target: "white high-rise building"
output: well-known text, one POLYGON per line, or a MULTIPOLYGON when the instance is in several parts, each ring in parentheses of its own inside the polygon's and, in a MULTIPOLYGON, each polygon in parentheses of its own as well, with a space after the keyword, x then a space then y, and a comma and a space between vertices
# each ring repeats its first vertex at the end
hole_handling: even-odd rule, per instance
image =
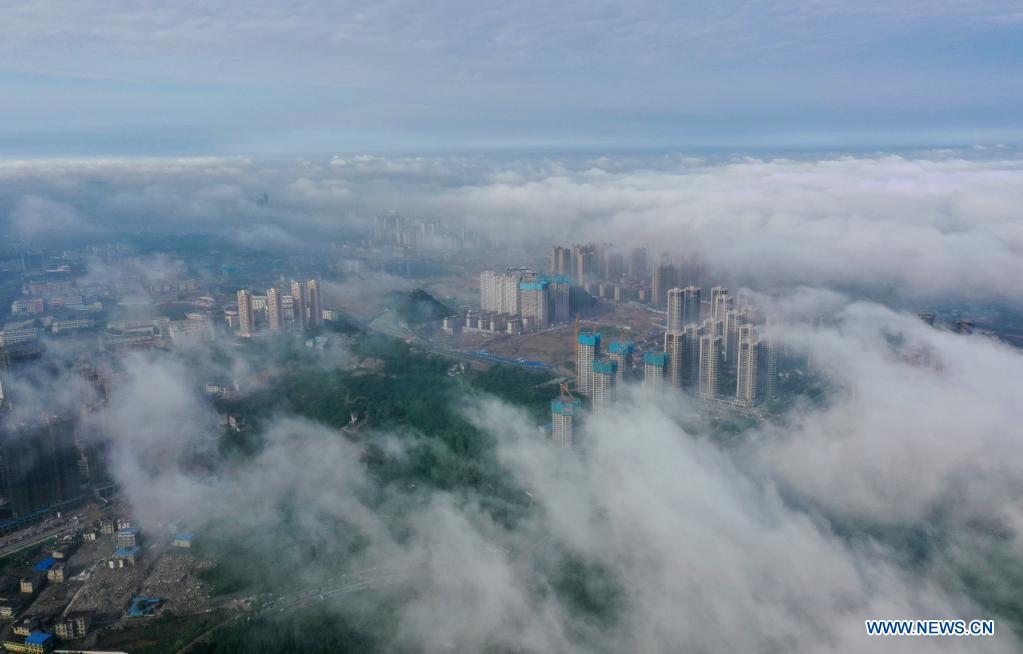
POLYGON ((579 334, 576 367, 576 386, 579 393, 583 395, 589 396, 592 388, 592 365, 600 356, 600 333, 583 332, 579 334))
POLYGON ((731 308, 732 302, 731 297, 728 293, 728 290, 723 287, 714 287, 710 292, 710 317, 716 320, 724 320, 724 314, 731 308))
POLYGON ((581 407, 581 401, 567 396, 562 396, 551 401, 552 421, 552 441, 555 446, 562 449, 571 449, 573 442, 575 421, 581 407))
POLYGON ((511 315, 520 315, 521 311, 520 283, 525 282, 531 282, 536 281, 536 274, 534 270, 523 268, 511 268, 502 274, 491 270, 483 271, 480 275, 480 302, 482 311, 511 315))
POLYGON ((683 312, 686 292, 683 288, 676 287, 668 290, 667 295, 667 321, 666 330, 670 332, 676 331, 681 331, 685 325, 683 312))
POLYGON ((685 356, 685 331, 677 330, 665 332, 664 351, 667 355, 666 382, 670 385, 677 388, 684 386, 684 366, 686 361, 685 356))
POLYGON ((511 315, 521 315, 521 292, 520 285, 522 281, 522 276, 512 273, 506 273, 500 277, 501 297, 500 313, 511 315))
POLYGON ((701 397, 708 398, 715 398, 718 392, 719 370, 721 359, 721 336, 709 334, 700 337, 699 364, 699 380, 698 391, 701 397))
POLYGON ((682 325, 696 324, 700 322, 701 308, 701 288, 694 286, 688 286, 683 289, 682 320, 682 325))
POLYGON ((595 360, 592 364, 592 410, 595 415, 607 411, 613 402, 616 395, 617 363, 613 361, 595 360))
POLYGON ((668 354, 664 352, 645 352, 643 357, 644 361, 644 378, 643 385, 648 388, 659 389, 663 387, 665 383, 668 358, 668 354))
POLYGON ((723 321, 720 321, 712 319, 704 320, 700 328, 700 332, 701 336, 706 335, 711 335, 719 337, 723 337, 723 321))
POLYGON ((625 340, 610 343, 608 350, 608 355, 610 360, 616 363, 617 367, 617 372, 616 383, 620 385, 624 382, 625 376, 632 367, 633 356, 635 349, 634 342, 625 340))
POLYGON ((740 327, 746 323, 743 313, 734 309, 730 309, 724 314, 723 339, 723 352, 725 362, 729 369, 734 369, 737 364, 737 359, 739 335, 740 327))
POLYGON ((757 401, 759 386, 758 382, 759 372, 758 357, 760 344, 756 337, 755 329, 750 325, 742 325, 739 329, 737 352, 737 381, 735 402, 738 407, 751 407, 757 401))
POLYGON ((251 336, 255 330, 255 318, 252 303, 252 294, 247 290, 242 289, 237 292, 239 323, 239 334, 245 336, 251 336))
POLYGON ((275 288, 270 288, 266 290, 267 320, 269 330, 279 332, 284 330, 284 310, 281 290, 275 288))
POLYGON ((682 361, 681 364, 681 385, 684 387, 690 387, 697 383, 699 371, 700 328, 696 323, 691 323, 686 325, 683 331, 682 361))
POLYGON ((480 273, 480 304, 482 312, 492 312, 501 313, 503 289, 498 280, 498 275, 495 271, 487 270, 480 273))

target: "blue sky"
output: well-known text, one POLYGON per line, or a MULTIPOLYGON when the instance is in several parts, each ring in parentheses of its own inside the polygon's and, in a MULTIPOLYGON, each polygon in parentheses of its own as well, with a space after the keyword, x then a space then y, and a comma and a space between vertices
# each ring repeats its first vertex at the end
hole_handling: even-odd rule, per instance
POLYGON ((30 3, 0 3, 3 32, 0 49, 0 156, 332 153, 359 151, 436 151, 480 148, 729 147, 907 147, 1023 142, 1023 10, 1016 1, 827 0, 609 3, 600 1, 373 2, 194 2, 43 0, 30 3))

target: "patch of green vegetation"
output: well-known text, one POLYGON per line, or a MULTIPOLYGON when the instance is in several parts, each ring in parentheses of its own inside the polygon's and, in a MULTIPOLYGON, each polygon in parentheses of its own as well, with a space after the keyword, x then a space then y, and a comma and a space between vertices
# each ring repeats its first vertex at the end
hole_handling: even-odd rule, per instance
POLYGON ((100 633, 96 647, 102 649, 130 651, 136 654, 171 654, 177 652, 202 634, 231 618, 232 614, 224 612, 189 616, 176 616, 172 613, 166 612, 157 618, 140 620, 139 626, 122 631, 105 631, 100 633))
MULTIPOLYGON (((16 571, 27 567, 36 563, 46 557, 45 552, 54 547, 58 541, 58 537, 52 537, 36 545, 10 554, 2 558, 4 570, 9 571, 16 571)), ((10 574, 14 574, 18 572, 10 572, 10 574)))
POLYGON ((217 631, 212 637, 197 644, 190 650, 193 654, 276 654, 280 652, 301 652, 305 654, 339 654, 384 651, 382 639, 374 634, 382 632, 381 617, 385 612, 357 611, 331 612, 325 609, 316 608, 297 613, 279 616, 262 615, 243 620, 217 631))
POLYGON ((422 289, 416 289, 409 294, 395 294, 394 311, 408 324, 415 325, 438 320, 453 314, 454 310, 440 302, 427 292, 422 289))
POLYGON ((546 417, 550 400, 558 394, 558 387, 550 382, 555 378, 551 373, 512 366, 503 366, 497 365, 485 370, 472 372, 469 377, 472 387, 479 390, 496 396, 508 402, 527 408, 537 421, 546 417))

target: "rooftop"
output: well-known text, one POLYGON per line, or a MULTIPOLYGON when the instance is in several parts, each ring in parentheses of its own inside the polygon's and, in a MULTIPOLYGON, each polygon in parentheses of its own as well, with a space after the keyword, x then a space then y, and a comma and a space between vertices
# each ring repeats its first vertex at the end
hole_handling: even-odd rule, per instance
POLYGON ((644 364, 649 364, 657 366, 665 366, 667 361, 668 356, 666 352, 644 352, 644 364))
POLYGON ((50 557, 41 561, 35 565, 33 569, 36 571, 46 571, 53 567, 56 562, 56 559, 50 557))
POLYGON ((591 332, 581 332, 578 338, 578 342, 583 345, 595 346, 600 344, 600 334, 591 332))
POLYGON ((131 547, 121 547, 116 549, 114 555, 116 557, 121 557, 136 556, 140 550, 140 546, 133 546, 131 547))
POLYGON ((35 631, 26 636, 25 644, 38 645, 44 645, 53 639, 53 635, 47 632, 35 631))
POLYGON ((542 290, 546 289, 549 285, 548 281, 543 280, 535 282, 520 282, 520 290, 542 290))
POLYGON ((617 354, 631 354, 635 348, 635 344, 631 341, 615 341, 609 344, 609 352, 617 354))
POLYGON ((556 399, 551 401, 551 407, 552 413, 556 413, 562 415, 570 415, 574 414, 575 409, 581 406, 581 401, 577 399, 573 400, 566 397, 564 398, 556 399))

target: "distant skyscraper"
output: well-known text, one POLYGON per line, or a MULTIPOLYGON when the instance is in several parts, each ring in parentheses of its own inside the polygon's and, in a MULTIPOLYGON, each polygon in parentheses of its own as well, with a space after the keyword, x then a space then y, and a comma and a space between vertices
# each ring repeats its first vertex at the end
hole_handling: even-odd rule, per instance
POLYGON ((712 319, 707 319, 702 322, 700 329, 701 336, 704 335, 712 335, 722 337, 723 335, 723 321, 712 319))
POLYGON ((726 364, 729 369, 734 369, 737 365, 739 335, 741 326, 745 324, 744 314, 737 310, 731 309, 725 313, 724 318, 723 337, 724 359, 726 364))
POLYGON ((293 281, 291 285, 291 293, 293 300, 294 325, 301 330, 305 330, 308 325, 308 318, 307 295, 305 284, 298 281, 293 281))
POLYGON ((583 332, 579 334, 576 367, 577 376, 576 386, 580 394, 590 395, 592 387, 592 363, 600 358, 600 333, 583 332))
POLYGON ((569 276, 572 272, 572 263, 571 265, 572 252, 570 248, 554 245, 552 251, 550 269, 550 274, 558 276, 569 276))
POLYGON ((571 273, 575 278, 577 284, 582 284, 589 279, 596 275, 596 259, 597 253, 594 245, 590 244, 586 245, 574 245, 572 249, 573 265, 573 272, 571 273))
POLYGON ((649 272, 646 248, 638 247, 631 250, 628 263, 628 276, 635 279, 645 279, 649 272))
POLYGON ((737 381, 735 403, 742 407, 751 407, 758 400, 759 382, 759 360, 760 344, 756 337, 755 329, 750 325, 742 325, 739 329, 737 344, 737 381))
POLYGON ((679 330, 665 332, 664 349, 667 356, 666 381, 672 386, 677 388, 683 386, 684 382, 685 348, 685 343, 684 332, 679 330))
POLYGON ((728 290, 723 287, 714 287, 710 292, 710 317, 716 320, 723 320, 725 311, 731 308, 731 300, 728 294, 728 290))
POLYGON ((682 322, 683 326, 700 322, 701 306, 701 288, 694 286, 687 286, 683 290, 682 322))
POLYGON ((773 339, 769 339, 760 341, 758 357, 758 363, 762 373, 761 394, 764 399, 771 399, 775 397, 777 392, 778 366, 778 347, 776 343, 773 339))
POLYGON ((595 415, 605 412, 613 402, 615 398, 618 365, 613 361, 595 360, 592 364, 592 410, 595 415))
POLYGON ((239 326, 239 334, 246 336, 251 336, 254 332, 255 328, 255 324, 251 293, 247 290, 238 290, 237 296, 238 302, 239 326))
POLYGON ((622 384, 627 371, 631 370, 633 357, 635 346, 632 341, 617 341, 610 343, 608 349, 609 359, 617 364, 617 374, 616 383, 622 384))
POLYGON ((266 304, 268 328, 272 331, 282 332, 284 328, 284 311, 281 291, 276 288, 269 288, 266 292, 266 304))
POLYGON ((571 321, 570 296, 570 278, 563 275, 558 275, 550 278, 550 295, 551 307, 550 314, 554 323, 559 324, 567 323, 571 321))
POLYGON ((668 356, 666 352, 644 352, 644 378, 643 385, 648 388, 658 389, 663 387, 665 383, 665 378, 668 356))
POLYGON ((686 325, 683 331, 683 337, 681 373, 682 380, 681 385, 684 387, 689 387, 697 383, 699 374, 700 327, 696 323, 691 323, 686 325))
POLYGON ((602 260, 601 270, 602 278, 606 281, 618 281, 624 273, 624 258, 621 252, 611 250, 607 250, 602 253, 601 262, 602 260))
POLYGON ((575 420, 581 407, 581 400, 562 395, 551 402, 552 421, 552 441, 555 446, 562 449, 570 449, 573 445, 575 420))
POLYGON ((667 331, 681 331, 686 323, 683 321, 683 311, 685 295, 684 289, 676 287, 667 291, 667 331))
POLYGON ((718 392, 719 370, 721 358, 721 336, 709 334, 700 337, 699 364, 699 382, 698 391, 701 397, 708 398, 715 398, 718 392))
POLYGON ((664 304, 666 300, 667 290, 675 286, 678 282, 677 269, 673 264, 667 263, 659 263, 653 267, 652 284, 651 303, 657 305, 664 304))
POLYGON ((317 327, 321 326, 323 321, 322 314, 322 305, 319 281, 315 279, 311 279, 307 283, 306 287, 307 297, 308 326, 313 327, 317 327))

